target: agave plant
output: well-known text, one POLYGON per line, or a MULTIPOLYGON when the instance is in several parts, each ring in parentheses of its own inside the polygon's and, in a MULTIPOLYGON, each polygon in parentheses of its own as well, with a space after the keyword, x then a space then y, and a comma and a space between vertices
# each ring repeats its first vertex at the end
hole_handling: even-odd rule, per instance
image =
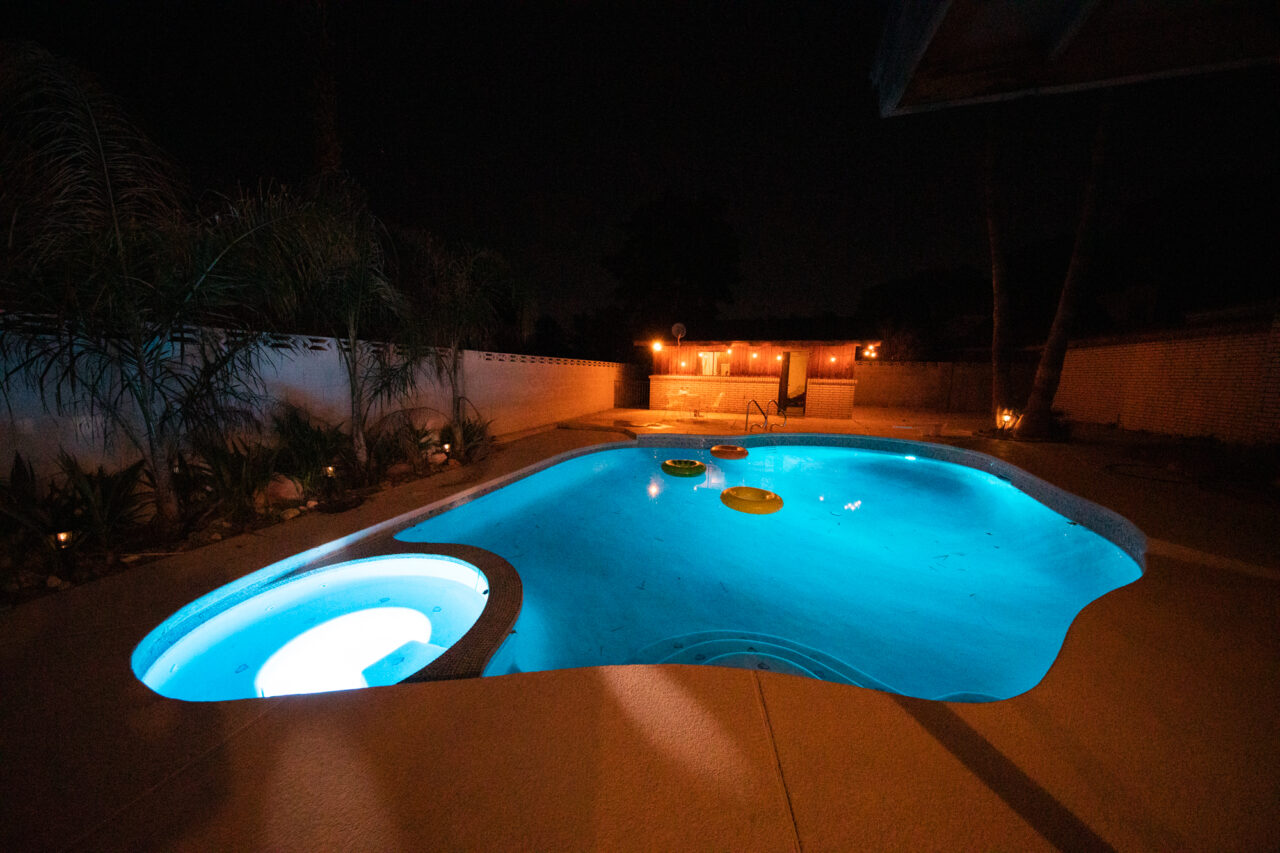
POLYGON ((76 458, 66 453, 59 453, 58 465, 65 479, 65 492, 74 499, 74 527, 82 543, 103 549, 108 563, 114 563, 116 548, 148 517, 140 487, 143 464, 141 460, 118 471, 108 472, 101 466, 92 471, 84 470, 76 458))
POLYGON ((44 482, 37 477, 31 463, 15 452, 8 480, 0 482, 0 520, 5 521, 6 535, 15 535, 17 545, 29 554, 32 549, 51 558, 61 549, 78 547, 82 540, 71 535, 78 521, 74 494, 55 482, 44 482))
POLYGON ((306 497, 319 497, 327 478, 326 469, 337 465, 350 448, 350 438, 340 428, 319 422, 298 406, 284 405, 272 418, 272 427, 278 450, 276 465, 278 471, 296 479, 306 497))

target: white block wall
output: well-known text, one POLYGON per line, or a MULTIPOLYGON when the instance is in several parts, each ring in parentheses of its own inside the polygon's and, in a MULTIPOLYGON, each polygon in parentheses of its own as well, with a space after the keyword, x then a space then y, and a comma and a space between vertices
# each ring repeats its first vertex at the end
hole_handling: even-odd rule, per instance
MULTIPOLYGON (((623 366, 618 363, 486 352, 464 352, 462 390, 490 425, 491 434, 501 436, 612 408, 617 384, 623 379, 623 366)), ((54 472, 59 447, 76 456, 84 466, 120 467, 138 457, 127 443, 104 448, 102 421, 88 416, 56 416, 45 413, 37 394, 15 386, 8 411, 0 411, 0 477, 7 478, 14 451, 20 451, 44 476, 54 472)), ((331 423, 347 425, 351 416, 346 374, 333 339, 306 338, 307 347, 292 354, 277 350, 262 370, 268 396, 266 412, 282 401, 294 404, 331 423)), ((419 375, 414 392, 406 400, 393 403, 386 409, 428 407, 438 412, 424 420, 433 425, 445 422, 451 404, 447 385, 442 386, 428 367, 419 375)), ((376 411, 370 421, 376 421, 382 412, 376 411)))

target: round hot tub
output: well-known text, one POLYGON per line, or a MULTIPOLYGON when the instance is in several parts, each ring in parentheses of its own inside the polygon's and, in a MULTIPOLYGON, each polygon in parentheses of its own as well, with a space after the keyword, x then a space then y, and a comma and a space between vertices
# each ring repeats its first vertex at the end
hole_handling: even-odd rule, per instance
POLYGON ((394 684, 424 669, 464 636, 485 611, 490 591, 487 576, 468 561, 443 555, 397 554, 343 562, 275 580, 226 606, 180 611, 151 633, 163 650, 137 672, 143 683, 163 696, 192 701, 208 701, 322 692, 394 684))

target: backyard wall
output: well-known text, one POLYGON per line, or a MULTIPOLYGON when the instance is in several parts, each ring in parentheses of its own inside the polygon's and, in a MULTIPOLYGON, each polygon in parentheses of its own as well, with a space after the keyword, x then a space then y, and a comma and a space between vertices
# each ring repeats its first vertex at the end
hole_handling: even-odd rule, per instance
MULTIPOLYGON (((992 382, 991 364, 980 362, 873 362, 864 360, 857 363, 857 405, 863 406, 925 409, 946 412, 989 412, 991 407, 992 382)), ((1029 392, 1035 364, 1016 363, 1011 366, 1012 399, 1025 400, 1029 392)))
MULTIPOLYGON (((497 435, 521 431, 615 407, 615 395, 629 387, 624 365, 608 362, 485 352, 464 352, 462 390, 497 435)), ((102 464, 111 469, 138 458, 129 446, 103 448, 103 422, 91 416, 54 416, 45 413, 37 394, 15 387, 7 412, 0 413, 0 476, 7 477, 14 451, 22 452, 42 474, 52 473, 60 447, 78 458, 83 466, 102 464)), ((269 397, 267 411, 278 402, 292 403, 331 423, 346 424, 350 418, 346 374, 332 338, 305 338, 305 348, 291 356, 279 351, 263 370, 269 397)), ((421 410, 420 422, 433 426, 445 423, 450 406, 450 394, 429 369, 420 374, 415 390, 406 401, 394 403, 389 409, 414 408, 421 410)))
POLYGON ((1274 443, 1280 440, 1280 315, 1269 323, 1074 343, 1068 351, 1054 406, 1071 419, 1173 435, 1215 437, 1225 441, 1245 443, 1274 443))

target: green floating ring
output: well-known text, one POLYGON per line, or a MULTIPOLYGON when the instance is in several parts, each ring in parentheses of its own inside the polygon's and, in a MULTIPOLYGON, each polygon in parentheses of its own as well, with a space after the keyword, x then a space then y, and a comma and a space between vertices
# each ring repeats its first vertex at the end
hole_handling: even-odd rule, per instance
POLYGON ((706 470, 706 465, 700 461, 688 459, 668 459, 661 463, 662 470, 669 475, 681 477, 691 477, 703 474, 706 470))

